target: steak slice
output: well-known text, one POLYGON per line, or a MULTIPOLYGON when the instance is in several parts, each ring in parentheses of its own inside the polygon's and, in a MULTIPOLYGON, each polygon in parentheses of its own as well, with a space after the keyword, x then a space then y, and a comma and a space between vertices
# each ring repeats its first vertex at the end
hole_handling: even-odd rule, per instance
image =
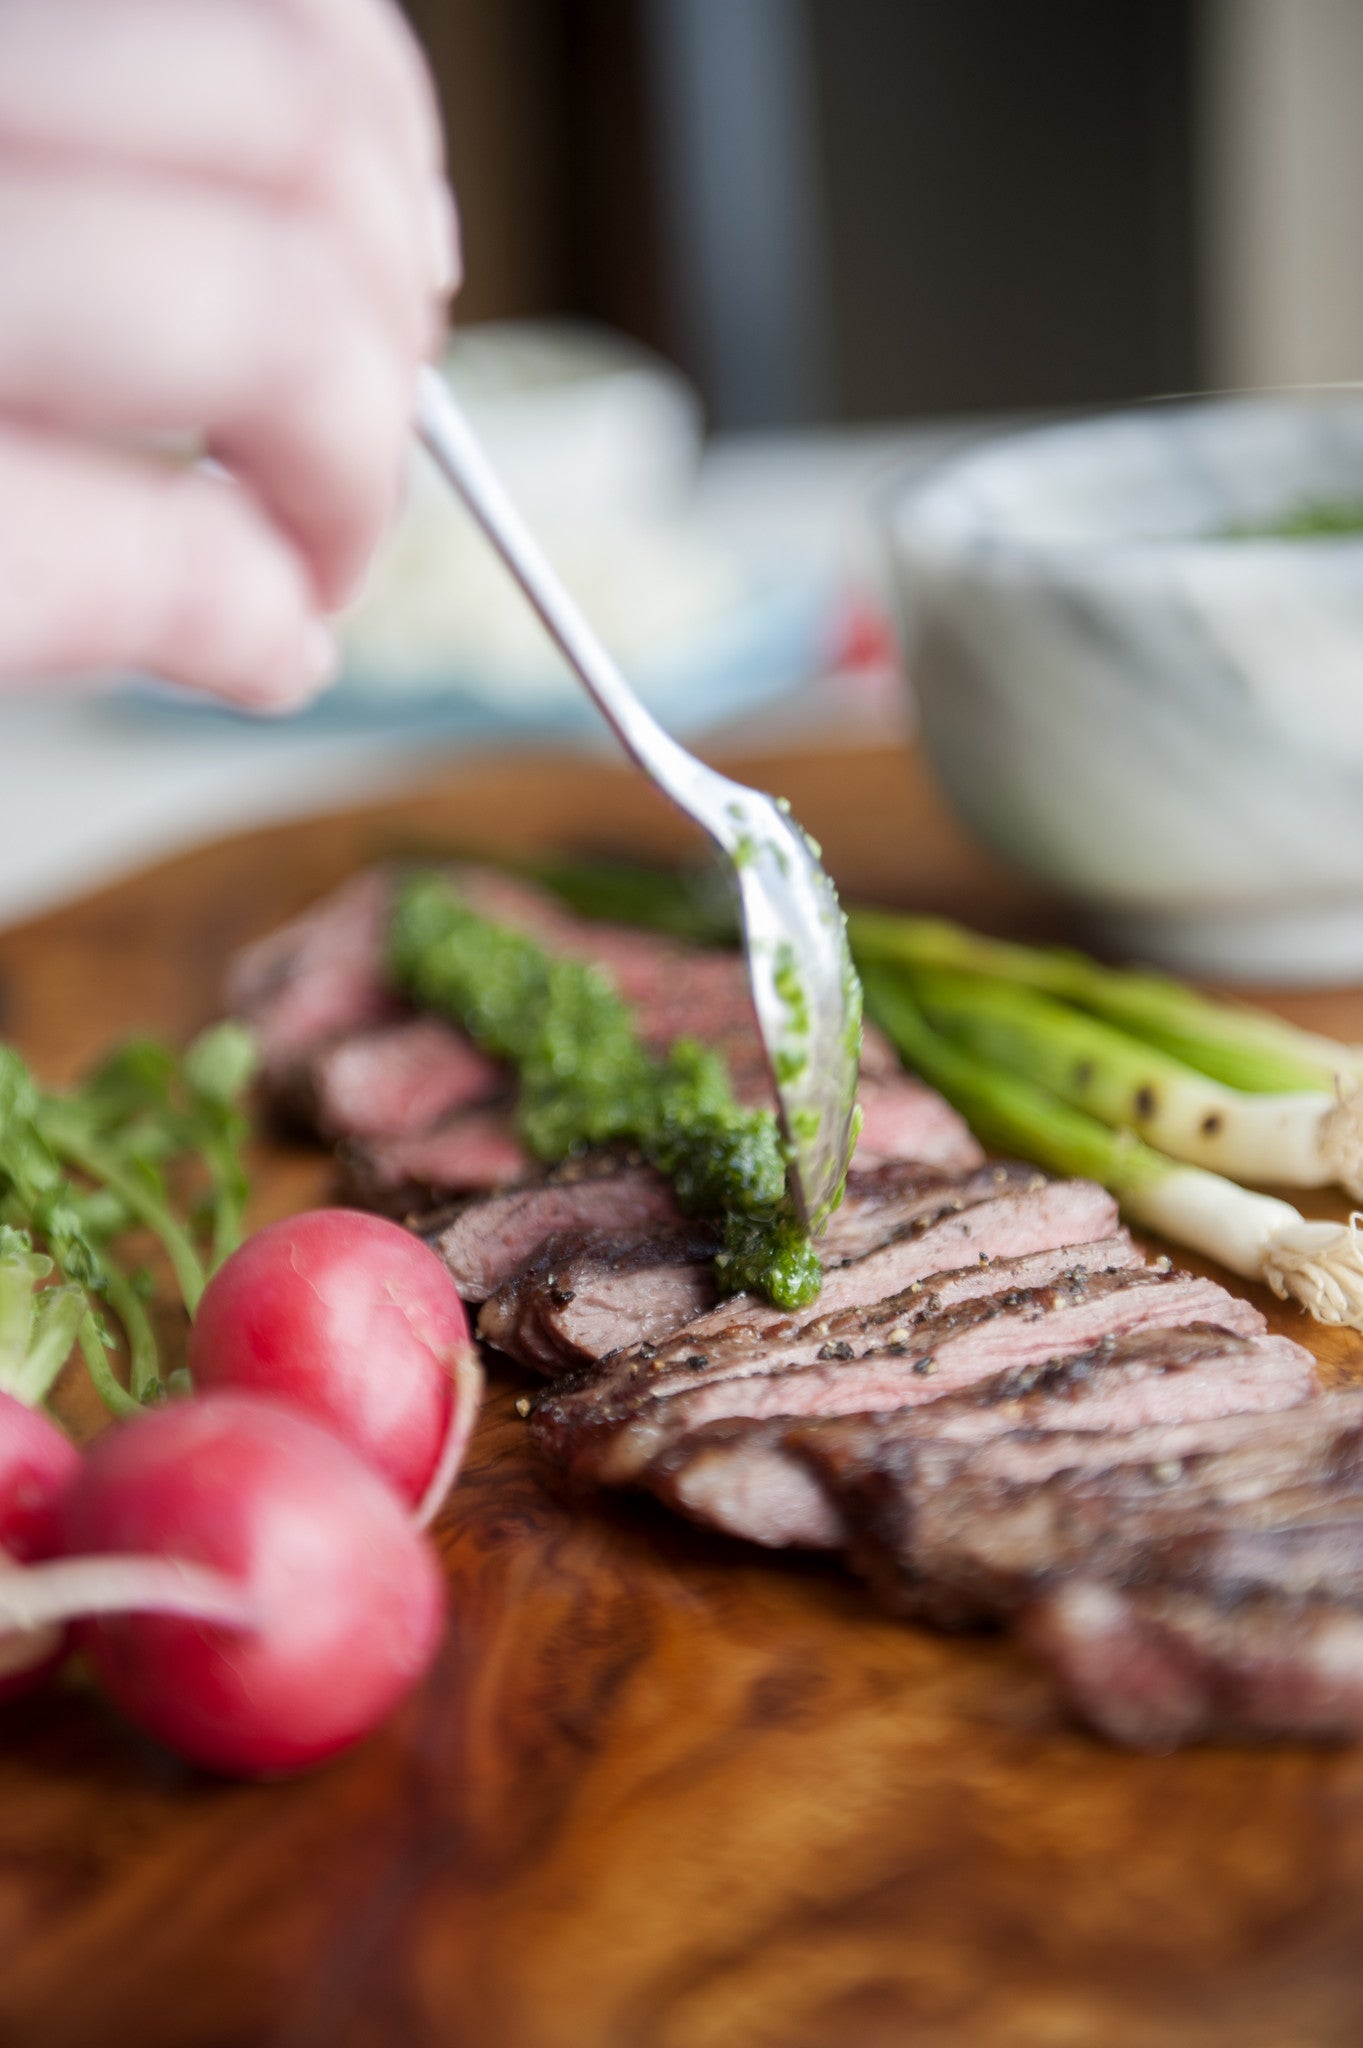
POLYGON ((452 1026, 433 1016, 412 1016, 347 1035, 316 1048, 304 1056, 297 1087, 304 1119, 328 1139, 384 1140, 400 1138, 429 1129, 458 1110, 485 1104, 508 1092, 508 1073, 452 1026))
POLYGON ((732 1043, 737 1052, 760 1047, 744 957, 736 949, 696 947, 655 932, 578 917, 549 893, 496 869, 462 866, 449 871, 467 901, 480 914, 525 931, 552 951, 592 962, 606 972, 633 1011, 638 1032, 651 1049, 662 1050, 679 1037, 694 1037, 710 1045, 732 1043))
POLYGON ((259 1047, 267 1085, 283 1078, 299 1055, 325 1040, 393 1016, 399 1009, 382 977, 382 933, 392 886, 388 870, 372 869, 353 878, 295 920, 239 950, 229 964, 226 994, 229 1008, 250 1025, 259 1047))
POLYGON ((961 1395, 940 1399, 917 1422, 938 1442, 977 1444, 1015 1433, 1080 1431, 1125 1434, 1159 1424, 1191 1423, 1233 1414, 1275 1412, 1315 1395, 1317 1387, 1312 1355, 1288 1339, 1268 1334, 1245 1336, 1212 1324, 1196 1323, 1184 1327, 1139 1329, 1074 1356, 1007 1371, 961 1395))
POLYGON ((511 1110, 495 1107, 460 1111, 433 1128, 367 1144, 346 1145, 340 1156, 351 1186, 364 1205, 402 1215, 456 1193, 503 1189, 525 1178, 535 1167, 517 1136, 511 1110))
MULTIPOLYGON (((903 1467, 901 1444, 911 1452, 928 1442, 974 1444, 1009 1434, 1115 1430, 1252 1412, 1275 1412, 1312 1397, 1315 1387, 1313 1361, 1302 1348, 1274 1336, 1245 1338, 1207 1325, 1142 1331, 1056 1361, 1007 1371, 962 1394, 896 1413, 808 1422, 738 1420, 704 1426, 663 1451, 642 1475, 650 1489, 696 1519, 759 1542, 825 1545, 846 1541, 849 1526, 879 1527, 885 1488, 903 1467)), ((890 1510, 895 1541, 902 1527, 890 1510)))
POLYGON ((829 1220, 818 1247, 826 1268, 853 1260, 941 1217, 1003 1193, 1040 1184, 1045 1179, 1036 1169, 1016 1163, 998 1164, 957 1175, 937 1165, 911 1161, 891 1161, 865 1167, 854 1165, 848 1175, 844 1200, 829 1220))
POLYGON ((591 1161, 592 1170, 551 1178, 467 1205, 441 1232, 433 1245, 452 1273, 461 1295, 471 1302, 484 1302, 553 1235, 568 1232, 643 1232, 682 1224, 669 1183, 660 1175, 643 1165, 625 1165, 608 1156, 591 1161))
POLYGON ((1141 1575, 1147 1578, 1213 1594, 1222 1602, 1270 1594, 1290 1600, 1327 1599, 1363 1607, 1363 1518, 1358 1497, 1345 1490, 1334 1496, 1317 1488, 1317 1499, 1307 1502, 1279 1499, 1275 1509, 1311 1517, 1268 1528, 1240 1529, 1232 1513, 1186 1535, 1158 1540, 1141 1559, 1141 1575))
MULTIPOLYGON (((553 1376, 618 1349, 636 1356, 641 1348, 656 1350, 714 1306, 717 1292, 713 1261, 721 1239, 717 1228, 697 1223, 682 1232, 608 1237, 600 1233, 556 1235, 486 1303, 479 1324, 480 1333, 522 1363, 553 1376)), ((1124 1233, 1102 1243, 1095 1253, 1096 1264, 1139 1263, 1139 1256, 1124 1233)), ((1064 1271, 1056 1253, 1048 1253, 1043 1267, 1028 1266, 1028 1277, 1014 1284, 1030 1285, 1064 1271)), ((883 1204, 880 1174, 871 1177, 869 1207, 883 1229, 891 1210, 883 1204)), ((783 1323, 799 1327, 799 1318, 780 1317, 783 1323)), ((971 1292, 978 1290, 972 1269, 971 1292)))
POLYGON ((857 1092, 863 1119, 855 1154, 861 1165, 873 1165, 889 1160, 922 1161, 955 1172, 966 1172, 984 1163, 984 1153, 963 1119, 936 1091, 909 1074, 869 1076, 863 1072, 857 1092))
MULTIPOLYGON (((736 1295, 685 1326, 665 1346, 623 1350, 614 1361, 617 1373, 634 1379, 643 1366, 656 1381, 674 1369, 714 1371, 732 1359, 747 1360, 755 1354, 777 1358, 786 1348, 816 1336, 820 1341, 846 1339, 877 1306, 923 1290, 934 1276, 968 1267, 990 1270, 1033 1252, 1108 1241, 1117 1230, 1116 1202, 1092 1182, 1053 1182, 1031 1173, 1001 1183, 1011 1191, 1000 1195, 996 1168, 961 1182, 949 1207, 940 1193, 932 1195, 919 1219, 858 1259, 826 1267, 815 1311, 786 1312, 750 1294, 736 1295), (979 1197, 965 1205, 968 1193, 979 1197)), ((971 1285, 972 1295, 1008 1284, 1006 1277, 983 1290, 971 1285)), ((1066 1269, 1083 1261, 1077 1248, 1066 1269)))
POLYGON ((961 1299, 936 1311, 901 1303, 894 1320, 853 1338, 818 1341, 819 1329, 793 1346, 768 1346, 713 1372, 702 1365, 660 1387, 652 1379, 615 1380, 604 1393, 589 1381, 541 1396, 533 1419, 538 1439, 580 1474, 611 1484, 633 1484, 666 1447, 704 1423, 734 1416, 825 1415, 880 1412, 922 1405, 1003 1372, 1046 1362, 1136 1329, 1173 1327, 1193 1319, 1213 1319, 1251 1335, 1264 1327, 1258 1312, 1208 1281, 1136 1267, 1091 1275, 1080 1269, 1046 1285, 961 1299))
POLYGON ((697 1226, 688 1231, 630 1237, 592 1233, 568 1233, 550 1237, 536 1254, 485 1302, 478 1319, 478 1334, 518 1361, 553 1375, 614 1350, 624 1338, 640 1341, 666 1338, 681 1324, 713 1303, 716 1292, 714 1258, 721 1241, 716 1231, 697 1226))
POLYGON ((1330 1601, 1253 1597, 1227 1604, 1198 1591, 1161 1587, 1121 1587, 1081 1578, 1042 1595, 1024 1619, 1024 1638, 1052 1671, 1075 1714, 1108 1737, 1129 1747, 1162 1752, 1206 1736, 1262 1736, 1292 1734, 1314 1739, 1345 1739, 1363 1731, 1363 1613, 1330 1601))
POLYGON ((582 1368, 560 1380, 553 1400, 540 1403, 537 1426, 550 1431, 586 1432, 628 1424, 644 1404, 714 1386, 727 1380, 833 1361, 846 1362, 889 1350, 900 1355, 907 1349, 910 1330, 926 1319, 982 1297, 1020 1301, 1024 1292, 1060 1281, 1081 1285, 1089 1274, 1134 1267, 1144 1271, 1144 1262, 1125 1231, 1088 1245, 1059 1247, 1016 1260, 982 1263, 934 1276, 930 1287, 918 1282, 882 1302, 811 1319, 779 1342, 741 1333, 741 1340, 727 1347, 667 1357, 646 1344, 609 1355, 596 1369, 582 1368))
POLYGON ((639 1475, 639 1482, 666 1504, 703 1526, 771 1548, 841 1549, 850 1541, 850 1527, 841 1503, 811 1462, 793 1454, 786 1440, 792 1426, 788 1418, 760 1421, 738 1418, 702 1426, 662 1449, 639 1475))
POLYGON ((733 1414, 767 1415, 844 1414, 924 1405, 1004 1371, 1048 1363, 1072 1350, 1137 1330, 1175 1326, 1192 1317, 1222 1317, 1243 1331, 1264 1327, 1258 1313, 1209 1281, 1137 1268, 1092 1275, 1082 1270, 1036 1288, 972 1296, 936 1313, 903 1313, 891 1330, 882 1327, 860 1354, 834 1340, 811 1358, 776 1355, 755 1370, 705 1378, 688 1390, 672 1386, 653 1391, 646 1422, 663 1422, 668 1431, 733 1414))
POLYGON ((1262 1410, 1136 1429, 1128 1434, 1018 1431, 975 1446, 935 1438, 930 1410, 921 1428, 905 1417, 858 1418, 856 1423, 788 1433, 784 1447, 810 1464, 837 1503, 851 1534, 851 1557, 890 1608, 950 1626, 969 1625, 1014 1609, 1039 1583, 1074 1571, 1121 1581, 1170 1572, 1180 1543, 1218 1531, 1248 1534, 1359 1515, 1363 1502, 1363 1395, 1312 1395, 1301 1359, 1296 1360, 1297 1398, 1266 1422, 1262 1410))

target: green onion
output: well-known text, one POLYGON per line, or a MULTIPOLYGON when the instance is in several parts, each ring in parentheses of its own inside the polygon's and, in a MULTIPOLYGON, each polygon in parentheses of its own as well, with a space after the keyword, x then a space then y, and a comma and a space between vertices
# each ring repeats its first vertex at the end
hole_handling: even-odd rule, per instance
POLYGON ((1308 1221, 1288 1202, 1250 1191, 1206 1168, 1174 1162, 1128 1129, 1114 1130, 1031 1079, 1006 1070, 942 1034, 927 1020, 907 978, 881 967, 862 965, 867 1010, 908 1062, 964 1114, 984 1143, 1031 1158, 1053 1172, 1091 1177, 1114 1192, 1128 1218, 1249 1278, 1266 1282, 1280 1297, 1295 1299, 1318 1321, 1363 1328, 1363 1236, 1355 1219, 1346 1225, 1308 1221))
POLYGON ((1343 1186, 1356 1198, 1363 1198, 1363 1097, 1314 1088, 1264 1095, 1232 1089, 1103 1021, 1018 983, 944 970, 911 970, 904 976, 928 1021, 990 1064, 1020 1074, 1112 1127, 1132 1129, 1158 1150, 1242 1182, 1299 1187, 1343 1186))
POLYGON ((1333 1091, 1342 1082, 1353 1088, 1363 1076, 1363 1050, 1311 1033, 1248 1006, 1213 1001, 1174 981, 1146 972, 1107 968, 1076 951, 1058 948, 1033 948, 983 937, 947 921, 860 910, 848 915, 849 936, 857 962, 962 971, 1016 983, 1059 998, 1108 1021, 1206 1075, 1245 1092, 1333 1091))

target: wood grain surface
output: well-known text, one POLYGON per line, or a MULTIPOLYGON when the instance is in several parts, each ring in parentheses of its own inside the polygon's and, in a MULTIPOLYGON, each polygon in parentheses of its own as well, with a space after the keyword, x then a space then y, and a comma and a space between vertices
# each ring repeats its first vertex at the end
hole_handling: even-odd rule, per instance
MULTIPOLYGON (((497 1368, 469 1470, 437 1529, 450 1572, 450 1626, 434 1675, 390 1727, 339 1763, 303 1781, 239 1788, 188 1770, 127 1731, 75 1675, 47 1697, 0 1711, 0 2042, 35 2048, 901 2048, 1356 2048, 1363 2035, 1363 1749, 1216 1747, 1156 1760, 1121 1755, 1065 1724, 1044 1681, 1005 1640, 940 1638, 886 1621, 832 1565, 763 1555, 692 1531, 645 1502, 564 1499, 529 1457, 513 1403, 524 1382, 497 1368)), ((48 1078, 62 1078, 129 1027, 186 1034, 214 1014, 224 954, 378 853, 415 845, 676 849, 680 827, 624 772, 579 761, 487 759, 402 802, 202 849, 0 938, 4 1027, 48 1078)), ((911 756, 868 753, 744 763, 744 771, 791 796, 848 895, 943 908, 1004 930, 1055 928, 1054 908, 969 850, 943 815, 911 756)), ((328 1172, 315 1153, 262 1149, 256 1221, 322 1197, 328 1172)), ((1301 1019, 1363 1038, 1363 996, 1352 993, 1283 1004, 1301 1019)), ((1339 1372, 1363 1357, 1363 1337, 1317 1346, 1339 1372)))

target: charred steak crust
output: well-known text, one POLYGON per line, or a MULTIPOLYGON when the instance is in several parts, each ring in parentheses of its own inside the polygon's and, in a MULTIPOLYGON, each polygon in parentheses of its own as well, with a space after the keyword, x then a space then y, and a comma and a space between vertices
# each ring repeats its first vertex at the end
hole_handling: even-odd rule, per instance
POLYGON ((649 1167, 602 1160, 603 1171, 546 1178, 467 1205, 440 1234, 435 1243, 466 1301, 483 1302, 530 1259, 551 1236, 569 1231, 643 1232, 682 1225, 670 1185, 649 1167))
POLYGON ((758 1541, 770 1541, 768 1505, 749 1477, 754 1460, 760 1463, 767 1485, 780 1484, 788 1505, 803 1471, 806 1501, 813 1497, 809 1525, 781 1541, 821 1544, 830 1515, 845 1532, 850 1523, 864 1530, 881 1477, 896 1478, 916 1448, 930 1442, 975 1446, 999 1438, 1138 1427, 1182 1419, 1191 1408, 1202 1420, 1240 1412, 1248 1400, 1265 1412, 1312 1398, 1315 1385, 1309 1356, 1283 1338, 1238 1336, 1212 1326, 1141 1330, 1066 1357, 1004 1371, 961 1394, 946 1396, 910 1411, 811 1420, 730 1418, 701 1425, 664 1445, 642 1475, 649 1488, 699 1518, 758 1541), (1119 1406, 1127 1410, 1124 1423, 1113 1414, 1119 1406), (744 1516, 756 1514, 756 1526, 745 1526, 744 1516))
POLYGON ((532 1421, 538 1437, 581 1474, 627 1484, 645 1469, 665 1441, 720 1416, 873 1412, 925 1404, 1014 1366, 1045 1361, 1137 1328, 1174 1326, 1198 1315, 1253 1334, 1264 1326, 1258 1312, 1208 1281, 1136 1267, 1095 1274, 1079 1268, 1044 1286, 971 1296, 933 1312, 930 1297, 918 1308, 902 1299, 892 1319, 839 1340, 824 1330, 852 1329, 852 1320, 836 1318, 787 1344, 763 1346, 717 1362, 697 1353, 689 1371, 684 1360, 663 1383, 652 1377, 623 1378, 608 1389, 590 1382, 552 1389, 537 1401, 532 1421))
POLYGON ((680 1324, 709 1307, 715 1298, 714 1258, 721 1240, 714 1229, 695 1227, 686 1230, 638 1235, 594 1232, 556 1233, 482 1305, 477 1333, 520 1362, 551 1375, 602 1357, 627 1338, 668 1337, 680 1324))

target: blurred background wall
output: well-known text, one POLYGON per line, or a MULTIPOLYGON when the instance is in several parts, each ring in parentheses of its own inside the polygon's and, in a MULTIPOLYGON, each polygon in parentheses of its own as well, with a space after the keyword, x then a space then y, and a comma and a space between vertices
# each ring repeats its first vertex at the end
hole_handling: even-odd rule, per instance
POLYGON ((1363 376, 1363 0, 882 0, 407 0, 440 78, 467 241, 462 319, 565 313, 603 320, 661 348, 697 379, 716 425, 731 427, 1104 403, 1158 392, 1363 376))

